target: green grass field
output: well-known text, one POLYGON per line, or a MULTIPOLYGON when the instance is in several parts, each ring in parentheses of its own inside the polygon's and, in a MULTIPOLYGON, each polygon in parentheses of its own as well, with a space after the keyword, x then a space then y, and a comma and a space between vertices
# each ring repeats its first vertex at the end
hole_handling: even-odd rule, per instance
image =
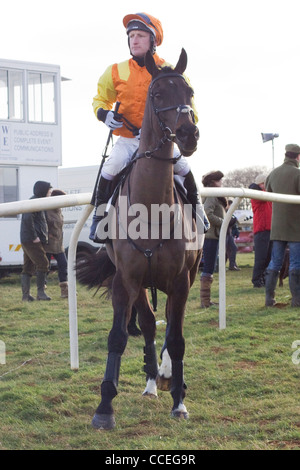
MULTIPOLYGON (((80 369, 76 372, 70 370, 69 353, 68 302, 60 297, 56 272, 50 275, 47 292, 52 298, 51 302, 21 303, 20 277, 16 275, 0 280, 0 340, 6 344, 6 364, 0 364, 0 450, 29 449, 162 450, 247 450, 300 449, 300 407, 299 403, 300 365, 294 364, 292 358, 294 341, 300 340, 299 324, 300 310, 289 307, 278 309, 264 307, 264 289, 252 289, 251 279, 253 254, 239 254, 238 259, 241 272, 227 272, 227 329, 218 329, 218 308, 201 309, 199 299, 199 276, 191 291, 186 311, 184 328, 186 344, 185 363, 185 380, 188 386, 185 403, 190 415, 190 420, 176 420, 170 417, 172 402, 169 392, 159 392, 158 400, 141 397, 145 384, 145 377, 143 371, 143 339, 130 337, 122 361, 118 395, 114 400, 117 425, 113 431, 95 431, 89 423, 100 400, 100 385, 105 370, 107 337, 111 327, 112 311, 109 301, 93 296, 84 288, 78 285, 78 312, 80 369)), ((282 288, 277 288, 277 301, 288 302, 290 298, 287 279, 282 288)), ((166 325, 160 324, 157 328, 157 346, 159 352, 163 342, 166 325)), ((157 320, 164 320, 164 295, 160 292, 157 320)), ((212 292, 214 301, 218 299, 218 274, 216 274, 212 292)))

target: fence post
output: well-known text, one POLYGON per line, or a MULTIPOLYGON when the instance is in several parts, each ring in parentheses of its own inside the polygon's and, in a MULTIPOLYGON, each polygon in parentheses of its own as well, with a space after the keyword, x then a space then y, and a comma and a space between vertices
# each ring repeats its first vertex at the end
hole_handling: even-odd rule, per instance
POLYGON ((224 220, 221 227, 219 242, 219 329, 226 329, 226 238, 228 226, 233 213, 239 205, 242 198, 237 196, 234 200, 225 216, 224 220))
POLYGON ((0 339, 0 365, 5 365, 6 363, 6 347, 4 341, 1 341, 0 339))
POLYGON ((88 204, 84 209, 80 218, 77 222, 72 233, 68 253, 68 275, 69 291, 68 295, 69 307, 69 324, 70 346, 70 362, 72 370, 79 370, 78 337, 77 307, 76 278, 76 273, 75 269, 77 246, 79 236, 84 224, 95 207, 90 204, 88 204))

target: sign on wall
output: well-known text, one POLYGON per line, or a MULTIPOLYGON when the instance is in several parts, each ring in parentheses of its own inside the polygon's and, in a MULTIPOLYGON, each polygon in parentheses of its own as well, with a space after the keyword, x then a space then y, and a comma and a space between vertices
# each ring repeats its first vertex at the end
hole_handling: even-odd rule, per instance
POLYGON ((59 126, 43 124, 30 124, 7 122, 0 122, 0 164, 6 164, 10 163, 17 164, 55 166, 59 166, 62 164, 61 151, 61 138, 59 126))

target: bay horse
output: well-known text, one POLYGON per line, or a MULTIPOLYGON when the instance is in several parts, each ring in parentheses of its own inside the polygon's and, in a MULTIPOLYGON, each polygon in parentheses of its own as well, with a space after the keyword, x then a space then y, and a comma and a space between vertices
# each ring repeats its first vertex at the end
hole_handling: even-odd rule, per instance
MULTIPOLYGON (((138 217, 138 223, 143 225, 148 237, 134 239, 129 235, 123 236, 127 228, 118 219, 115 239, 106 245, 106 250, 99 251, 99 258, 95 257, 89 261, 81 262, 77 267, 77 275, 79 282, 93 286, 107 285, 108 279, 112 280, 111 291, 114 316, 113 325, 108 338, 108 353, 105 373, 101 386, 101 401, 92 420, 93 427, 97 429, 110 429, 116 426, 112 401, 117 394, 121 357, 126 347, 128 337, 127 328, 133 306, 137 309, 139 324, 145 340, 144 359, 147 385, 143 395, 156 396, 156 377, 159 375, 155 343, 156 324, 155 316, 148 297, 148 288, 157 289, 167 294, 166 311, 167 323, 165 349, 171 360, 172 375, 171 384, 171 394, 173 399, 172 416, 187 418, 188 413, 184 404, 185 388, 183 369, 183 360, 185 348, 183 333, 183 324, 185 308, 190 288, 194 281, 198 268, 201 250, 197 244, 189 248, 188 242, 197 236, 195 220, 185 221, 183 211, 180 221, 170 215, 171 234, 168 239, 161 239, 162 223, 158 223, 160 232, 159 239, 151 237, 151 222, 138 217), (185 225, 184 234, 177 239, 174 235, 174 228, 176 224, 185 225)), ((183 75, 187 64, 187 54, 183 48, 175 69, 169 67, 157 68, 151 53, 146 54, 145 64, 152 78, 147 97, 138 153, 134 158, 130 173, 126 177, 120 195, 126 196, 129 208, 136 204, 143 205, 150 215, 153 205, 172 207, 177 200, 182 209, 183 201, 174 189, 173 176, 173 147, 175 141, 182 155, 189 156, 195 152, 200 133, 194 122, 194 116, 191 108, 193 92, 183 75)), ((129 214, 127 224, 132 220, 129 214)), ((115 204, 117 212, 119 202, 115 204)))

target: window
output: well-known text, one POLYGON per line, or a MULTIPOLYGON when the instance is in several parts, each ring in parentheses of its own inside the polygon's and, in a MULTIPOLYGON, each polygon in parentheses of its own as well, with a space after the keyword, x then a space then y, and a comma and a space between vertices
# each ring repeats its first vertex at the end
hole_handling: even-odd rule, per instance
POLYGON ((12 70, 0 69, 0 119, 9 120, 23 120, 23 72, 16 70, 12 70))
MULTIPOLYGON (((17 168, 9 167, 0 167, 0 203, 10 202, 18 200, 18 172, 17 168)), ((14 215, 10 217, 15 217, 14 215)))
POLYGON ((53 74, 29 72, 28 75, 28 109, 29 121, 32 122, 55 123, 55 77, 53 74))

